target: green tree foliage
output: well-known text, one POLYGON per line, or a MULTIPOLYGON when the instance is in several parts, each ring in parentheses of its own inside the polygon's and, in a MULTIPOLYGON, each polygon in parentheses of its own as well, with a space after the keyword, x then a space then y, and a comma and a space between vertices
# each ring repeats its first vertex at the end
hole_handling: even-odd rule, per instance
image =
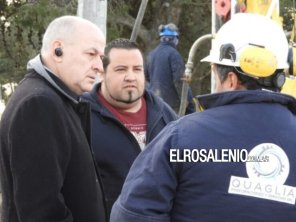
POLYGON ((31 1, 15 0, 9 4, 5 1, 1 1, 0 6, 0 17, 1 15, 0 24, 0 83, 1 85, 12 82, 18 83, 23 77, 25 73, 26 65, 27 61, 39 52, 42 40, 42 36, 48 23, 55 17, 65 14, 76 14, 76 8, 77 6, 76 1, 55 1, 41 0, 36 1, 32 0, 31 1), (65 4, 61 7, 61 2, 65 4))
MULTIPOLYGON (((281 0, 281 3, 280 3, 283 7, 280 8, 280 13, 283 18, 283 24, 284 28, 287 32, 296 32, 295 27, 296 7, 296 0, 281 0)), ((296 36, 295 33, 294 34, 294 36, 296 36)))

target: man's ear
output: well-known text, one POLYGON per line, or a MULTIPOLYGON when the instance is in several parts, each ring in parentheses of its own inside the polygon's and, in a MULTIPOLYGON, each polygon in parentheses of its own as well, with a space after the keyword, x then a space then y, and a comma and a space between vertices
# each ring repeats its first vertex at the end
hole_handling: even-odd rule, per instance
POLYGON ((53 41, 52 50, 53 58, 58 62, 62 61, 63 50, 62 43, 59 41, 55 41, 54 43, 53 41))
POLYGON ((241 85, 240 81, 237 76, 234 72, 229 72, 226 79, 223 83, 224 87, 225 87, 230 90, 237 90, 241 89, 242 85, 241 85))

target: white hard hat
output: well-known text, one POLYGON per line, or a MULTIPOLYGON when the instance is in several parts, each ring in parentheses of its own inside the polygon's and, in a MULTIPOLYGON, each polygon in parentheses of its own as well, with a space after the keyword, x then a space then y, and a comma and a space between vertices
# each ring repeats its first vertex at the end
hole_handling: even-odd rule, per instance
POLYGON ((287 38, 280 24, 263 15, 247 13, 237 13, 227 22, 220 28, 212 43, 212 48, 208 56, 201 60, 203 62, 209 62, 222 65, 240 67, 245 73, 255 77, 267 77, 273 74, 276 69, 285 69, 289 67, 287 60, 288 60, 288 55, 289 47, 287 38))

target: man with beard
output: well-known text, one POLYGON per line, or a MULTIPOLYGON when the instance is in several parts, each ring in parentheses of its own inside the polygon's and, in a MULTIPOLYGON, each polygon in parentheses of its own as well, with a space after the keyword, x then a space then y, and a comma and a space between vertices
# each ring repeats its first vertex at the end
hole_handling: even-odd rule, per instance
POLYGON ((101 176, 108 213, 108 215, 114 202, 120 193, 123 183, 131 165, 136 157, 153 138, 171 121, 176 119, 177 117, 173 110, 161 99, 157 97, 145 90, 145 83, 143 55, 135 42, 125 39, 116 39, 108 44, 105 49, 105 57, 103 61, 104 72, 102 74, 102 81, 96 85, 91 92, 84 95, 85 100, 90 101, 92 109, 92 145, 101 176))

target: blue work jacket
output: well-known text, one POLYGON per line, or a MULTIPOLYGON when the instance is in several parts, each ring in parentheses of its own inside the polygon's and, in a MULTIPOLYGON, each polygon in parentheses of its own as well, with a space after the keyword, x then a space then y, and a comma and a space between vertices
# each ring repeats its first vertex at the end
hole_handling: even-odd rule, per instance
POLYGON ((182 88, 182 81, 181 79, 184 74, 185 66, 183 59, 181 55, 178 51, 175 46, 172 42, 161 42, 154 50, 150 52, 147 59, 145 73, 146 79, 149 83, 147 88, 155 94, 155 95, 159 96, 166 102, 178 113, 180 105, 182 88))
POLYGON ((201 222, 218 221, 222 222, 231 221, 263 222, 295 221, 296 217, 295 197, 296 177, 296 116, 296 100, 290 96, 262 90, 246 90, 220 93, 198 97, 199 103, 205 108, 204 112, 191 114, 169 124, 147 147, 138 157, 131 168, 124 185, 120 196, 113 206, 111 216, 111 222, 201 222), (235 158, 230 158, 229 153, 230 151, 239 153, 235 158))

